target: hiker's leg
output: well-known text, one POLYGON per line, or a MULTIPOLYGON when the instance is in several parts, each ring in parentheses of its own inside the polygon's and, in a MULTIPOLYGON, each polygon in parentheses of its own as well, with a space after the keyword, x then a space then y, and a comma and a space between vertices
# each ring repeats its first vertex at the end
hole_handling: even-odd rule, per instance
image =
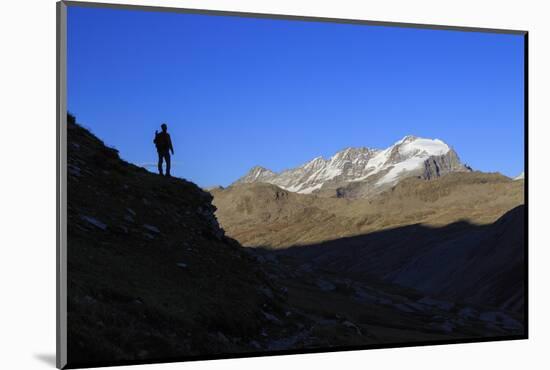
POLYGON ((166 166, 166 176, 171 176, 170 170, 171 168, 171 157, 168 151, 165 156, 166 166))
POLYGON ((163 175, 162 164, 162 155, 159 151, 158 154, 158 171, 160 175, 163 175))

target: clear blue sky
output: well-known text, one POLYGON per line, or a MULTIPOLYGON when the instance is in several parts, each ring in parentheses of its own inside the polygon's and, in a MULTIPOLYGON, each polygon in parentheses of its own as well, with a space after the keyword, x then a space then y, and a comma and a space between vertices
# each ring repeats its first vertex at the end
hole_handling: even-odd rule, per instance
POLYGON ((137 164, 157 161, 152 141, 154 132, 163 121, 167 122, 175 147, 173 174, 193 181, 202 186, 227 185, 246 173, 255 164, 277 171, 296 166, 319 155, 327 157, 344 148, 352 146, 387 147, 407 134, 444 140, 456 150, 463 161, 476 169, 514 176, 523 171, 524 116, 523 95, 523 36, 511 35, 249 18, 68 7, 68 106, 81 122, 109 145, 117 148, 124 159, 137 164))

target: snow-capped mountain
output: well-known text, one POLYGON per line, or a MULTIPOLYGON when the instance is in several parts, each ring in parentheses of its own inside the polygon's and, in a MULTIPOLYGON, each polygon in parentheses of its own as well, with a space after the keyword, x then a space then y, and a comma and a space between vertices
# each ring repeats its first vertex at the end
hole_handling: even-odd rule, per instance
POLYGON ((309 193, 327 190, 345 191, 346 187, 362 187, 361 193, 367 193, 376 190, 384 189, 395 184, 401 179, 414 176, 429 179, 451 172, 469 171, 470 169, 461 163, 455 151, 442 141, 437 139, 426 139, 413 136, 407 136, 384 150, 363 147, 359 148, 347 148, 337 153, 328 159, 318 157, 296 168, 290 169, 277 173, 265 168, 257 166, 251 169, 248 174, 236 181, 233 185, 245 183, 264 182, 276 185, 286 190, 299 193, 309 193))

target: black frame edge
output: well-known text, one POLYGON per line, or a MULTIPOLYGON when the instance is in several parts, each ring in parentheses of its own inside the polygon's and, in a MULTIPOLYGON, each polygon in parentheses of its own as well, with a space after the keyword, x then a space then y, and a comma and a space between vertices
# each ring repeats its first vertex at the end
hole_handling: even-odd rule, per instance
POLYGON ((523 126, 524 130, 523 139, 524 149, 523 162, 523 172, 524 180, 523 187, 523 203, 525 207, 524 218, 524 244, 523 248, 524 252, 524 296, 523 316, 525 321, 524 327, 526 339, 529 339, 529 31, 523 37, 523 126))

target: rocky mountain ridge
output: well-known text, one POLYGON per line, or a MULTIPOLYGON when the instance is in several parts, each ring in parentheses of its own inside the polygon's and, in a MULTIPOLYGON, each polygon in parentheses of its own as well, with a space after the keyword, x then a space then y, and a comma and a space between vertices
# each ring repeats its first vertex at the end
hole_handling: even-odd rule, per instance
POLYGON ((391 146, 383 150, 364 147, 358 148, 347 148, 338 152, 328 159, 317 157, 300 166, 277 173, 260 166, 253 167, 246 175, 235 181, 232 185, 263 182, 272 184, 289 191, 304 194, 347 195, 363 196, 382 191, 409 177, 417 177, 430 180, 452 172, 467 172, 472 170, 462 163, 454 150, 441 140, 420 138, 415 136, 406 136, 391 146))

